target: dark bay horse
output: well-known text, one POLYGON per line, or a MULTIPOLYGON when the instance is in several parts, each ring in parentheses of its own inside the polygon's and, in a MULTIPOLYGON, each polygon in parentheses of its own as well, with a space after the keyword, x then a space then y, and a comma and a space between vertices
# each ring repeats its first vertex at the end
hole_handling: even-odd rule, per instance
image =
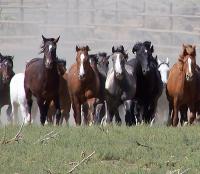
POLYGON ((131 110, 133 103, 133 99, 135 98, 136 90, 136 78, 133 69, 130 65, 126 64, 127 63, 128 55, 125 51, 123 46, 121 45, 117 47, 112 46, 112 54, 110 57, 112 60, 112 67, 109 69, 105 85, 106 93, 106 106, 107 104, 106 113, 106 122, 108 123, 112 122, 113 116, 115 116, 116 122, 120 124, 121 123, 121 119, 119 115, 119 111, 118 109, 120 105, 123 105, 125 112, 125 119, 126 125, 132 125, 136 123, 135 119, 134 114, 131 110))
POLYGON ((9 85, 11 80, 15 73, 14 74, 13 67, 13 57, 8 55, 4 56, 0 54, 0 111, 1 113, 1 108, 5 105, 9 105, 7 109, 7 116, 10 117, 11 111, 10 95, 9 91, 10 91, 9 85))
POLYGON ((172 124, 172 126, 177 126, 179 121, 178 114, 179 109, 182 112, 182 116, 187 117, 187 111, 187 107, 189 107, 191 113, 191 117, 188 120, 190 124, 194 121, 196 114, 196 109, 195 105, 197 100, 198 100, 198 78, 196 68, 196 47, 191 45, 184 45, 183 43, 183 50, 178 59, 177 64, 176 62, 170 70, 167 85, 166 92, 169 103, 169 124, 172 124), (183 116, 184 112, 186 116, 183 116))
POLYGON ((45 53, 43 58, 36 58, 31 60, 26 66, 25 73, 24 85, 28 106, 28 113, 30 114, 30 118, 31 118, 32 96, 32 94, 36 97, 40 112, 40 119, 42 126, 45 123, 47 115, 50 102, 53 100, 56 108, 56 124, 59 124, 60 119, 61 115, 60 109, 59 92, 59 75, 57 67, 57 59, 58 61, 56 54, 57 43, 59 39, 59 36, 57 39, 51 38, 46 38, 42 35, 43 41, 43 45, 41 46, 42 50, 41 53, 45 53))
POLYGON ((151 122, 151 121, 155 116, 158 98, 160 97, 162 93, 163 85, 160 74, 158 70, 158 64, 156 60, 152 55, 154 51, 153 44, 152 46, 150 41, 147 41, 143 42, 139 42, 134 45, 132 51, 134 55, 136 52, 136 57, 135 59, 131 59, 128 63, 132 66, 136 74, 137 80, 137 84, 135 102, 134 112, 139 121, 140 121, 144 120, 146 124, 151 122))
POLYGON ((81 105, 87 103, 88 107, 88 109, 86 109, 84 113, 85 117, 85 123, 91 125, 94 121, 94 110, 97 97, 98 99, 100 84, 97 67, 90 64, 88 53, 89 49, 89 46, 85 46, 81 47, 76 46, 76 53, 77 51, 76 59, 76 63, 71 66, 68 73, 68 87, 74 113, 74 117, 76 125, 80 125, 81 123, 81 105))
POLYGON ((107 74, 109 67, 109 56, 107 56, 107 53, 103 52, 99 52, 101 53, 89 55, 90 62, 91 66, 97 66, 99 78, 100 80, 99 100, 96 102, 95 109, 95 122, 96 124, 101 123, 101 121, 105 114, 105 85, 107 74))
MULTIPOLYGON (((67 124, 70 116, 71 102, 68 89, 67 78, 68 75, 66 67, 66 61, 61 59, 58 59, 58 71, 60 76, 59 77, 59 95, 60 101, 61 113, 61 117, 60 124, 64 123, 63 122, 63 120, 64 118, 67 124)), ((48 113, 48 122, 53 123, 54 121, 54 115, 56 114, 56 110, 55 106, 53 102, 51 102, 50 105, 48 113)))

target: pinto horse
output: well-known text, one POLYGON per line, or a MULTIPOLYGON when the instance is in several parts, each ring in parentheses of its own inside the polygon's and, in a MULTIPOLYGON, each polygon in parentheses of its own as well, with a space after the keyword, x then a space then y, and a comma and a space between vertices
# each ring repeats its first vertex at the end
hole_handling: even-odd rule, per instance
POLYGON ((121 45, 117 47, 112 46, 112 52, 113 54, 109 57, 111 58, 113 63, 111 68, 109 69, 105 84, 106 94, 106 122, 108 123, 112 122, 112 120, 115 114, 115 116, 116 122, 120 124, 121 123, 121 119, 119 115, 119 110, 118 110, 120 105, 123 105, 125 112, 125 119, 126 125, 130 126, 136 123, 135 119, 134 114, 131 110, 133 103, 133 99, 135 98, 136 90, 136 78, 133 69, 130 65, 127 64, 128 55, 125 51, 123 46, 121 45))
POLYGON ((42 35, 43 41, 43 45, 41 46, 42 50, 41 53, 45 53, 44 54, 43 60, 42 58, 37 58, 33 59, 28 63, 27 63, 25 71, 24 88, 25 89, 26 97, 28 105, 28 112, 31 119, 32 95, 32 94, 36 97, 40 112, 40 119, 42 126, 45 123, 47 115, 50 102, 53 100, 56 108, 56 124, 59 124, 60 119, 61 115, 60 106, 59 95, 58 90, 59 92, 59 75, 57 67, 57 60, 56 51, 57 43, 59 39, 59 36, 57 39, 51 38, 46 38, 42 35))
POLYGON ((197 91, 198 81, 196 67, 196 46, 188 45, 190 44, 186 45, 183 44, 183 50, 179 57, 178 62, 174 64, 172 68, 170 69, 169 76, 167 84, 166 92, 169 103, 169 124, 172 124, 172 126, 177 126, 179 121, 178 115, 178 111, 182 109, 182 113, 187 111, 187 107, 189 107, 191 114, 190 118, 188 120, 190 124, 193 123, 194 119, 195 119, 196 111, 195 105, 197 98, 198 94, 197 91))
POLYGON ((84 117, 86 124, 87 124, 91 125, 94 121, 94 110, 97 97, 98 99, 100 85, 97 67, 90 64, 88 53, 89 49, 89 46, 85 46, 81 47, 76 46, 76 53, 77 51, 76 59, 76 63, 71 66, 68 73, 68 87, 74 113, 74 117, 76 125, 81 125, 81 105, 87 103, 88 107, 88 109, 86 109, 84 114, 85 118, 84 117))
POLYGON ((1 108, 5 105, 9 105, 7 109, 7 113, 9 119, 10 118, 11 110, 10 98, 9 89, 10 82, 15 73, 14 74, 13 67, 13 57, 11 56, 6 56, 0 55, 0 61, 1 59, 0 66, 0 98, 0 111, 1 113, 1 108))

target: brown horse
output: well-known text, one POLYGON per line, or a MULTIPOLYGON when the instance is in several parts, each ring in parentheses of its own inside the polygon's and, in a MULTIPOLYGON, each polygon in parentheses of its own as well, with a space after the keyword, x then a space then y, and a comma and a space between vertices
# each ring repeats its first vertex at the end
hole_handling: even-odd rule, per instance
POLYGON ((0 87, 0 114, 1 112, 1 108, 5 105, 9 105, 7 109, 7 115, 10 116, 11 112, 10 95, 9 91, 10 91, 9 85, 11 80, 15 73, 14 74, 13 67, 13 57, 11 56, 6 56, 0 55, 0 87))
POLYGON ((41 46, 42 50, 41 53, 45 53, 43 59, 41 58, 32 59, 26 66, 24 84, 24 88, 25 90, 28 107, 28 113, 30 114, 30 118, 31 118, 32 96, 32 94, 36 97, 40 112, 40 119, 42 126, 45 123, 47 115, 50 102, 53 100, 55 104, 56 110, 56 124, 59 124, 61 115, 60 109, 59 92, 58 94, 59 88, 59 75, 57 67, 58 63, 57 62, 56 51, 57 43, 59 39, 59 36, 57 39, 51 38, 46 38, 42 35, 43 41, 43 45, 41 46))
MULTIPOLYGON (((67 77, 68 76, 66 66, 66 61, 62 60, 58 60, 58 71, 60 76, 59 81, 59 93, 60 101, 61 113, 61 117, 60 124, 64 123, 63 122, 63 119, 65 119, 66 123, 67 123, 69 119, 71 106, 71 102, 68 90, 67 77)), ((53 104, 53 100, 50 104, 50 105, 48 113, 48 121, 49 123, 53 123, 54 121, 54 116, 56 112, 54 102, 53 104)))
POLYGON ((72 104, 72 106, 74 113, 74 117, 76 125, 80 125, 81 123, 81 105, 85 103, 89 104, 88 105, 88 110, 84 113, 86 124, 90 124, 93 123, 94 119, 94 110, 96 98, 98 98, 100 84, 99 79, 97 67, 95 66, 90 65, 88 53, 89 49, 90 50, 88 46, 80 47, 76 46, 76 50, 77 54, 76 59, 76 63, 72 65, 69 71, 68 76, 68 84, 69 92, 72 104))
POLYGON ((178 111, 183 108, 182 107, 182 106, 186 106, 190 108, 191 114, 189 121, 190 125, 194 120, 196 111, 195 107, 195 103, 197 99, 197 87, 198 81, 196 67, 196 47, 191 45, 184 45, 183 43, 183 51, 179 58, 177 63, 173 65, 169 73, 169 76, 166 89, 166 92, 169 103, 169 118, 171 122, 168 124, 171 124, 176 127, 179 121, 178 116, 178 111))

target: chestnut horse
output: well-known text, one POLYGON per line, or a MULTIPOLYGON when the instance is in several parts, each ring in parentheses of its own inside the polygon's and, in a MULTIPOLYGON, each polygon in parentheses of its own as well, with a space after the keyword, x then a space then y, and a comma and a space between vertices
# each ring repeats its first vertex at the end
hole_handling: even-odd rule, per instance
POLYGON ((45 53, 44 54, 43 60, 42 58, 36 58, 31 60, 26 66, 24 84, 28 107, 28 112, 30 116, 31 121, 32 94, 36 97, 40 112, 40 119, 42 126, 45 123, 47 115, 50 102, 53 100, 55 104, 56 110, 56 124, 59 124, 61 115, 60 107, 59 94, 59 75, 57 67, 57 62, 56 51, 57 43, 59 39, 59 36, 57 39, 51 38, 46 38, 42 35, 43 41, 43 45, 41 46, 42 50, 41 53, 45 53))
POLYGON ((11 56, 4 56, 0 54, 0 86, 0 114, 1 112, 1 108, 5 105, 9 105, 7 109, 7 115, 9 119, 11 116, 11 110, 10 97, 9 88, 10 82, 15 73, 14 74, 13 67, 13 57, 11 56))
MULTIPOLYGON (((60 76, 59 83, 59 93, 60 101, 61 113, 61 117, 60 124, 64 123, 63 122, 63 119, 65 119, 66 123, 67 123, 69 119, 71 106, 71 102, 68 89, 67 78, 68 74, 66 68, 66 61, 61 59, 59 59, 58 62, 58 71, 60 76)), ((54 116, 56 112, 56 110, 53 102, 51 102, 48 113, 48 122, 53 123, 54 121, 54 116)))
POLYGON ((76 63, 72 65, 69 71, 68 76, 68 87, 74 113, 74 117, 76 125, 80 125, 81 123, 81 105, 85 103, 89 104, 88 105, 88 109, 87 109, 84 114, 86 123, 87 124, 91 125, 94 121, 94 113, 96 98, 98 98, 99 91, 100 85, 97 67, 95 66, 90 65, 88 53, 89 49, 90 50, 88 46, 86 46, 80 47, 76 46, 76 50, 77 54, 76 59, 76 63))
POLYGON ((184 107, 185 108, 186 106, 190 109, 191 113, 189 120, 190 125, 193 121, 194 121, 196 112, 195 105, 195 103, 197 99, 197 87, 198 81, 196 67, 196 47, 191 45, 184 45, 183 43, 183 51, 180 56, 177 63, 176 62, 170 70, 166 90, 166 92, 169 103, 169 120, 171 121, 168 123, 174 125, 172 126, 177 126, 179 121, 178 116, 178 111, 184 107))

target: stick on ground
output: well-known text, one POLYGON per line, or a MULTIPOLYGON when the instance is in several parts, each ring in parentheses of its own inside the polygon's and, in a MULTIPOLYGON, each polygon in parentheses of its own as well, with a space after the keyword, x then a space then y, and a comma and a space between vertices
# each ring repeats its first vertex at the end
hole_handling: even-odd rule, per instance
POLYGON ((77 164, 69 171, 67 172, 68 174, 73 172, 75 169, 85 161, 92 157, 93 154, 94 156, 95 152, 94 150, 90 155, 84 158, 77 164))

